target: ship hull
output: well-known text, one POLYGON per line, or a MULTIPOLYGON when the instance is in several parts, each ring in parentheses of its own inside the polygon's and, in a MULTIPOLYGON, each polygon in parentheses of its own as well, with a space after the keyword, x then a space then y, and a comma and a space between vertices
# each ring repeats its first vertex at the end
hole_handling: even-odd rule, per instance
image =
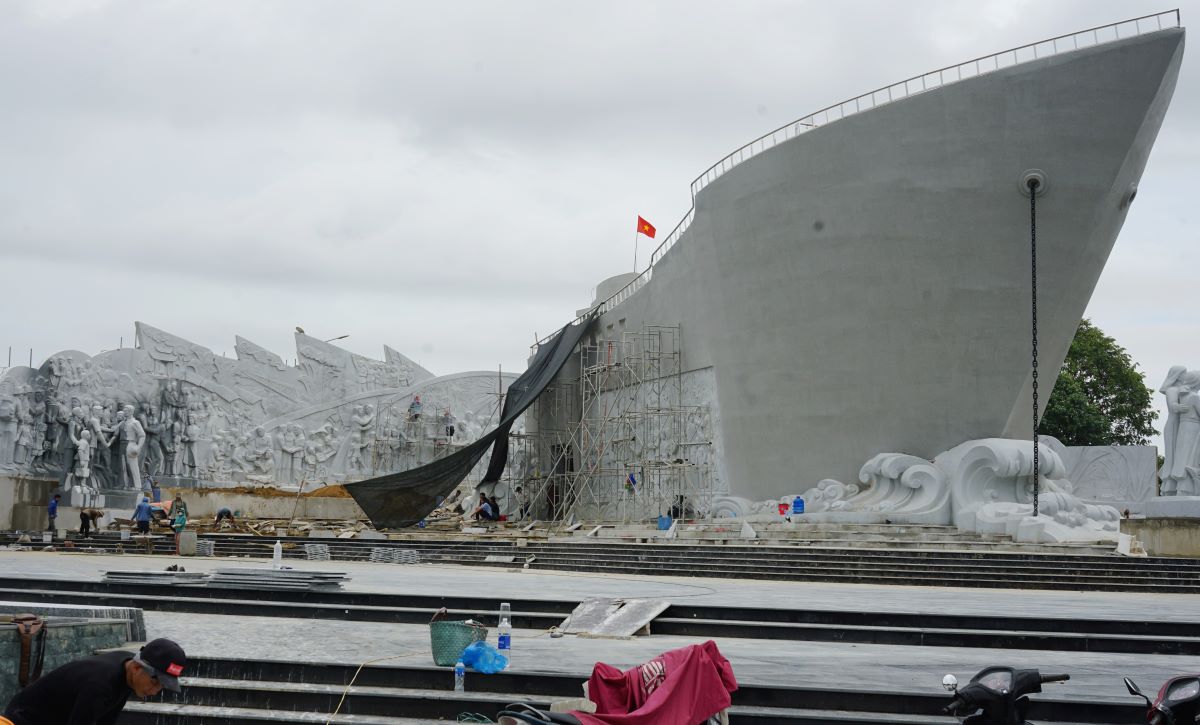
POLYGON ((1037 199, 1039 344, 1043 404, 1123 223, 1173 91, 1183 50, 1183 29, 1172 29, 1018 65, 911 97, 816 128, 740 164, 698 192, 692 225, 655 266, 651 281, 600 317, 596 330, 634 329, 643 324, 680 325, 684 370, 711 370, 720 474, 732 494, 761 500, 800 492, 824 477, 853 482, 864 462, 879 452, 902 452, 930 458, 968 439, 1029 437, 1032 427, 1030 313, 1030 201, 1018 188, 1024 171, 1039 168, 1047 177, 1047 193, 1037 199))

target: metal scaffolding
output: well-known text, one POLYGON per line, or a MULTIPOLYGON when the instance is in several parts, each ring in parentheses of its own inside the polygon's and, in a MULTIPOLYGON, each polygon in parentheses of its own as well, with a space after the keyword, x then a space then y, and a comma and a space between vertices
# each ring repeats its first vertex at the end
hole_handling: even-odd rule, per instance
MULTIPOLYGON (((453 419, 456 430, 454 437, 448 434, 442 413, 450 409, 447 403, 427 396, 422 403, 422 412, 416 416, 406 409, 402 410, 393 405, 383 407, 374 427, 374 437, 370 442, 369 468, 365 467, 356 477, 367 478, 410 469, 425 465, 457 451, 474 441, 466 436, 488 430, 498 420, 503 401, 503 390, 498 382, 495 404, 486 417, 480 416, 480 431, 464 431, 465 420, 453 419)), ((467 477, 470 482, 477 483, 482 477, 482 470, 486 465, 486 460, 467 477)))
POLYGON ((563 376, 537 400, 532 419, 536 424, 519 444, 533 456, 529 460, 549 462, 545 469, 535 465, 522 476, 534 517, 546 520, 581 520, 615 522, 641 522, 665 515, 675 518, 705 516, 711 507, 713 484, 709 456, 693 457, 693 446, 711 446, 710 441, 692 440, 697 428, 686 424, 690 417, 708 415, 707 406, 684 406, 679 326, 645 325, 638 331, 623 331, 618 338, 602 338, 580 345, 577 370, 573 377, 563 376))

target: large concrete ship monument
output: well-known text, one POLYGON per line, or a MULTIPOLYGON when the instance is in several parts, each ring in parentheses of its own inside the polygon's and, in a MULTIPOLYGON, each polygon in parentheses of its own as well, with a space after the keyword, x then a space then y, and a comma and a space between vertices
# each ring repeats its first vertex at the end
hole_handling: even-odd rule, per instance
MULTIPOLYGON (((694 204, 639 276, 603 283, 587 314, 596 316, 579 354, 555 382, 569 393, 560 405, 547 392, 528 429, 545 431, 536 457, 549 475, 547 498, 607 519, 639 506, 629 500, 650 491, 657 507, 716 506, 741 515, 804 491, 812 507, 860 517, 960 522, 986 498, 1005 520, 1027 512, 1032 446, 999 439, 1030 439, 1031 422, 1030 179, 1037 178, 1039 346, 1043 370, 1058 370, 1127 214, 1174 90, 1185 42, 1177 13, 1171 12, 1074 33, 934 71, 823 109, 745 145, 704 172, 691 184, 694 204), (935 467, 938 460, 989 469, 995 476, 964 483, 965 472, 935 467), (944 481, 923 491, 914 482, 922 465, 944 481), (873 497, 864 508, 854 501, 868 492, 873 497), (995 441, 958 450, 965 441, 995 441)), ((1061 518, 1112 530, 1114 511, 1071 499, 1062 482, 1061 518)), ((1050 481, 1064 478, 1060 457, 1046 449, 1040 474, 1050 481)))
MULTIPOLYGON (((418 391, 413 380, 392 381, 393 370, 300 337, 306 371, 293 371, 270 353, 244 345, 246 361, 206 399, 236 398, 247 446, 260 451, 262 477, 279 480, 278 461, 287 458, 288 426, 307 414, 291 437, 324 438, 347 489, 377 526, 406 527, 422 519, 474 470, 509 509, 545 519, 645 520, 660 516, 777 516, 777 507, 805 501, 806 516, 957 524, 971 530, 1001 529, 1035 541, 1106 535, 1116 530, 1114 501, 1089 495, 1069 480, 1061 446, 1043 445, 1035 480, 1031 439, 1031 206, 1036 202, 1038 342, 1042 370, 1058 370, 1136 194, 1176 84, 1186 36, 1176 10, 1061 36, 917 76, 823 109, 743 145, 692 182, 693 206, 655 252, 645 272, 606 279, 576 319, 534 348, 526 374, 500 381, 504 407, 485 417, 477 395, 444 395, 448 407, 491 419, 486 429, 446 436, 433 461, 413 455, 368 456, 382 410, 408 406, 418 391), (300 383, 319 390, 319 375, 350 375, 356 382, 328 400, 289 392, 300 383), (1046 494, 1039 518, 1029 515, 1034 480, 1046 494), (252 396, 231 389, 252 383, 252 396)), ((164 373, 157 397, 174 401, 222 361, 188 364, 189 346, 162 334, 148 354, 123 362, 130 375, 164 373), (140 359, 166 360, 141 371, 140 359)), ((45 367, 0 379, 24 387, 56 377, 45 367)))
MULTIPOLYGON (((924 74, 823 109, 746 144, 701 174, 692 184, 693 207, 656 251, 646 271, 605 280, 575 322, 534 350, 535 367, 556 353, 565 363, 537 398, 525 424, 525 492, 539 516, 642 520, 655 514, 770 515, 802 494, 811 515, 837 519, 953 523, 969 530, 1004 530, 1031 540, 1105 536, 1116 531, 1116 510, 1077 493, 1053 444, 1040 449, 1038 480, 1048 493, 1041 518, 1030 517, 1033 482, 1031 336, 1031 194, 1037 196, 1040 358, 1045 369, 1058 370, 1128 212, 1176 84, 1185 42, 1175 11, 1061 36, 924 74), (560 354, 566 336, 571 335, 574 355, 560 354)), ((367 511, 392 512, 387 492, 431 482, 412 473, 349 486, 367 511)))

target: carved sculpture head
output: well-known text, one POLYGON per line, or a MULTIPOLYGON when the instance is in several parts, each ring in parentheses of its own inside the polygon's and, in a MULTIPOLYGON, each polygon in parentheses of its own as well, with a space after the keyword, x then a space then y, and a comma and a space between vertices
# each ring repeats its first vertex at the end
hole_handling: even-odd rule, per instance
POLYGON ((1186 371, 1185 366, 1177 366, 1170 367, 1166 378, 1160 387, 1159 392, 1166 393, 1169 388, 1177 385, 1180 378, 1186 371))

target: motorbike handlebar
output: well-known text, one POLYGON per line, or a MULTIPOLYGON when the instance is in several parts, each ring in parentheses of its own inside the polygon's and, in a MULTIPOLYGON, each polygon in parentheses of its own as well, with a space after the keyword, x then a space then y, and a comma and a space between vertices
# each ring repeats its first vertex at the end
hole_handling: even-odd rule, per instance
POLYGON ((947 706, 942 711, 946 714, 953 714, 965 703, 962 697, 955 696, 947 706))
POLYGON ((1041 683, 1058 682, 1066 681, 1070 680, 1070 674, 1063 674, 1041 675, 1041 683))

